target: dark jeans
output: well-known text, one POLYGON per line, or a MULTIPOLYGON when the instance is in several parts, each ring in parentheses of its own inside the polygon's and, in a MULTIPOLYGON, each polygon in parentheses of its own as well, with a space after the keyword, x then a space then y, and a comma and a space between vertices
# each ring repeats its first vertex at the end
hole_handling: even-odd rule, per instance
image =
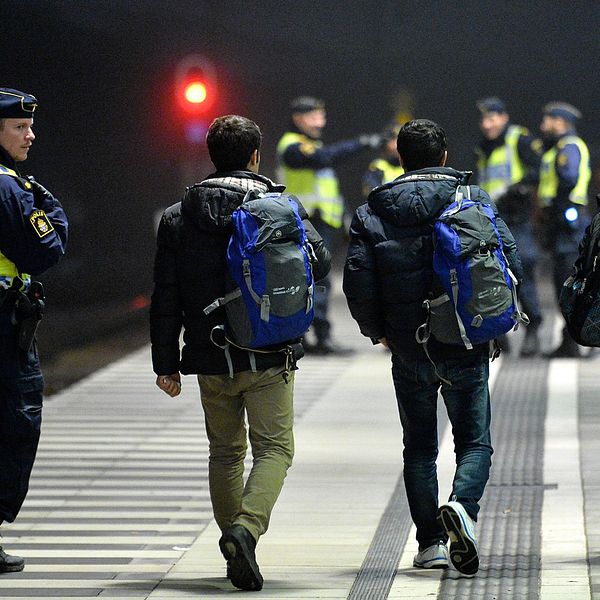
POLYGON ((489 477, 492 450, 490 434, 491 409, 488 385, 489 363, 487 356, 479 354, 469 358, 441 360, 436 362, 438 373, 451 382, 451 386, 441 382, 436 375, 432 364, 427 361, 403 358, 392 354, 392 373, 403 431, 404 453, 404 479, 411 515, 417 529, 417 539, 421 549, 447 537, 436 521, 438 505, 438 486, 436 460, 438 453, 437 422, 437 395, 440 388, 452 428, 456 458, 456 469, 450 499, 460 502, 473 519, 477 520, 479 504, 489 477))
POLYGON ((542 321, 542 316, 535 278, 535 274, 538 257, 538 253, 535 239, 531 223, 518 224, 510 225, 510 229, 516 241, 523 268, 524 276, 523 280, 518 290, 519 299, 523 309, 530 319, 530 326, 534 328, 539 326, 542 321))
MULTIPOLYGON (((318 343, 326 343, 330 336, 331 326, 328 315, 328 311, 331 291, 331 280, 329 275, 322 280, 318 282, 314 297, 314 318, 312 328, 318 343)), ((311 222, 324 241, 324 244, 333 254, 337 231, 339 231, 322 221, 318 216, 315 218, 311 218, 311 222)))
POLYGON ((30 476, 37 450, 41 426, 43 381, 35 342, 28 354, 17 348, 17 327, 11 323, 9 311, 0 311, 0 521, 13 522, 18 513, 28 491, 30 476))
POLYGON ((573 265, 578 256, 578 248, 590 219, 579 206, 580 217, 568 226, 564 223, 562 215, 556 215, 551 207, 544 210, 542 214, 542 220, 543 226, 541 232, 546 247, 550 252, 552 264, 552 278, 557 299, 559 297, 564 281, 572 272, 573 265))

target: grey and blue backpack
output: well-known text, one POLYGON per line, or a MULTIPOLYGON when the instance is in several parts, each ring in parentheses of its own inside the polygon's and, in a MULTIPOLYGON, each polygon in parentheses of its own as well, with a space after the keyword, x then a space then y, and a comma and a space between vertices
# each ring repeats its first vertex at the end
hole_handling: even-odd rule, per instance
POLYGON ((440 215, 434 224, 433 241, 434 246, 433 265, 440 293, 435 298, 426 300, 423 305, 427 313, 427 321, 417 329, 416 339, 424 345, 432 334, 441 343, 463 346, 467 349, 472 349, 474 345, 488 342, 517 327, 519 323, 528 324, 529 319, 519 308, 517 296, 517 282, 508 265, 492 206, 471 198, 470 186, 458 186, 454 200, 440 215))
POLYGON ((279 193, 259 194, 251 190, 246 195, 242 203, 232 216, 233 231, 227 249, 227 261, 229 273, 229 289, 224 297, 217 299, 203 311, 207 314, 224 304, 226 315, 224 330, 226 342, 241 348, 258 351, 280 346, 304 336, 314 317, 313 300, 314 286, 311 262, 313 252, 300 216, 296 199, 292 196, 279 193))

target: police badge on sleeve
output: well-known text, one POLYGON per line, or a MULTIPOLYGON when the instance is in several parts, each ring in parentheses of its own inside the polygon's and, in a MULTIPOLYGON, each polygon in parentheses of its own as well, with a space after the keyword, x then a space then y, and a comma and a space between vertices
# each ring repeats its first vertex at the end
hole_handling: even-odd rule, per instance
POLYGON ((33 212, 29 219, 30 222, 38 236, 42 238, 51 233, 54 229, 48 218, 46 214, 43 210, 40 209, 33 212))

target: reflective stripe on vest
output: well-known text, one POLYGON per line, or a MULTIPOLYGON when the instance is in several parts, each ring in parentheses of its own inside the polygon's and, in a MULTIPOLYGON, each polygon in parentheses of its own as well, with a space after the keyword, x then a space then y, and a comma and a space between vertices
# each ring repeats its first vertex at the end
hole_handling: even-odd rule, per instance
POLYGON ((280 140, 277 146, 277 153, 279 161, 278 177, 285 184, 287 192, 296 196, 300 201, 311 217, 318 211, 322 220, 334 228, 340 228, 342 224, 344 202, 339 190, 339 184, 333 169, 327 168, 317 170, 309 169, 296 169, 289 167, 283 163, 282 157, 286 149, 293 144, 304 143, 311 144, 317 147, 322 146, 322 142, 313 140, 301 134, 293 132, 286 132, 280 140))
POLYGON ((538 191, 539 202, 541 207, 547 207, 551 205, 558 192, 559 179, 556 170, 556 161, 558 153, 569 144, 574 144, 578 147, 580 154, 580 160, 578 178, 577 183, 570 193, 569 200, 573 203, 583 205, 587 205, 588 201, 588 187, 591 176, 590 160, 589 151, 584 141, 576 135, 569 135, 560 139, 554 146, 544 153, 541 160, 540 177, 538 191))
POLYGON ((484 190, 495 200, 504 194, 509 186, 520 181, 526 173, 526 167, 522 162, 518 153, 518 141, 521 135, 527 134, 527 130, 517 125, 509 126, 505 135, 505 142, 502 146, 495 148, 487 158, 481 153, 477 161, 478 175, 478 184, 484 190))
MULTIPOLYGON (((31 280, 29 275, 24 273, 20 273, 16 265, 0 252, 0 287, 6 289, 14 287, 14 289, 20 290, 28 288, 31 280)), ((20 179, 19 175, 15 171, 0 164, 0 175, 5 175, 20 179)), ((26 187, 29 182, 25 182, 26 187)))
POLYGON ((388 161, 382 158, 378 158, 371 162, 369 166, 369 170, 378 170, 382 172, 383 176, 381 184, 384 184, 393 181, 405 173, 403 168, 399 165, 393 165, 388 161))

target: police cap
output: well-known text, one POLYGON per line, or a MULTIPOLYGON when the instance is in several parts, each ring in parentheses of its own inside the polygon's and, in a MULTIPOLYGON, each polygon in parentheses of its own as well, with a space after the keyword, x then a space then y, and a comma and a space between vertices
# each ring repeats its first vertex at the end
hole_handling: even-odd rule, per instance
POLYGON ((578 120, 582 118, 582 113, 577 108, 570 104, 563 102, 552 102, 545 105, 542 110, 543 114, 555 117, 561 117, 571 123, 575 124, 578 120))
POLYGON ((298 97, 291 101, 290 106, 292 113, 305 113, 310 112, 316 110, 321 110, 325 109, 325 104, 323 100, 314 97, 308 96, 302 96, 298 97))
POLYGON ((477 109, 483 114, 490 112, 494 112, 502 114, 507 112, 505 103, 500 99, 496 97, 488 97, 477 101, 476 104, 477 109))
POLYGON ((0 118, 32 118, 34 112, 38 105, 37 100, 34 96, 11 88, 0 88, 0 118))

